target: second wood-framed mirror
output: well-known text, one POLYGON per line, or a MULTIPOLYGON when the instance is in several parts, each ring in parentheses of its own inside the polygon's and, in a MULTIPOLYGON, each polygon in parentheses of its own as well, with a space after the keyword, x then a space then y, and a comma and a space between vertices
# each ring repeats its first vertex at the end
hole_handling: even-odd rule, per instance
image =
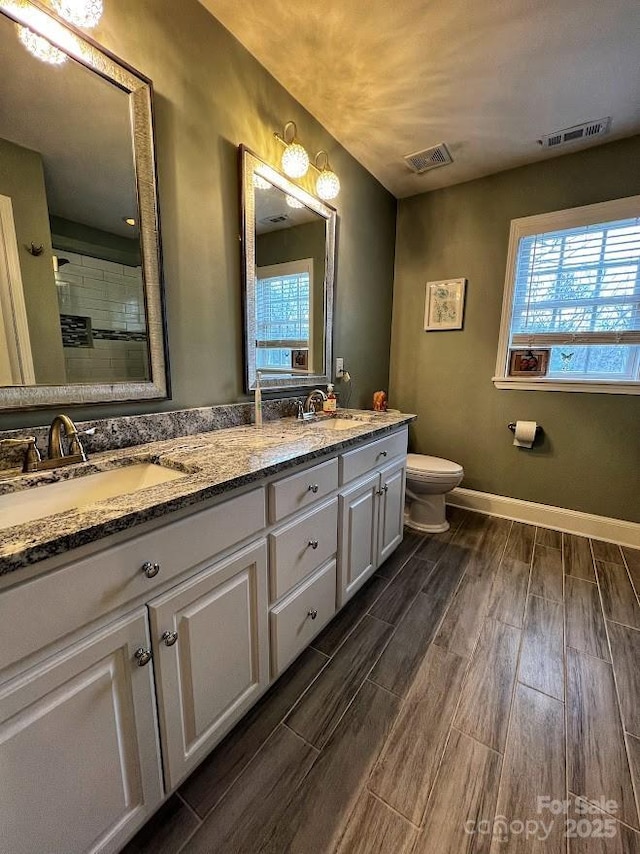
POLYGON ((244 146, 240 146, 242 185, 242 226, 245 372, 245 389, 248 393, 256 388, 256 371, 260 371, 262 387, 266 389, 290 389, 311 387, 329 383, 332 371, 334 286, 337 212, 334 208, 291 181, 244 146))

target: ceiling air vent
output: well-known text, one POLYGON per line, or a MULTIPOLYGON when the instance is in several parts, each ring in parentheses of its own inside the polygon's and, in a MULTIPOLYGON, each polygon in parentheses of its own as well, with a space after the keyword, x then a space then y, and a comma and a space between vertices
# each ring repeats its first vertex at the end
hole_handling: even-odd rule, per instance
POLYGON ((416 173, 420 174, 435 168, 449 164, 453 162, 452 158, 445 144, 445 142, 432 147, 409 155, 405 155, 404 159, 409 168, 416 173))
POLYGON ((285 214, 275 214, 277 215, 268 216, 261 219, 258 221, 262 224, 277 224, 287 222, 290 218, 285 214))
POLYGON ((579 125, 564 129, 542 137, 538 143, 544 148, 555 148, 573 142, 607 134, 609 132, 611 124, 611 117, 606 117, 601 119, 592 121, 579 125))

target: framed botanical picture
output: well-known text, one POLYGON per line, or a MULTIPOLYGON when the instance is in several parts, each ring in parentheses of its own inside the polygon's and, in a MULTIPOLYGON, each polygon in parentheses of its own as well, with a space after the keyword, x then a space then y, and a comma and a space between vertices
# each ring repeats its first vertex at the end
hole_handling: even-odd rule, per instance
POLYGON ((510 350, 509 361, 509 376, 545 376, 547 372, 548 368, 550 352, 548 349, 515 349, 510 350))
POLYGON ((426 286, 426 299, 424 325, 425 331, 455 330, 462 328, 463 324, 466 279, 461 278, 430 282, 426 286))

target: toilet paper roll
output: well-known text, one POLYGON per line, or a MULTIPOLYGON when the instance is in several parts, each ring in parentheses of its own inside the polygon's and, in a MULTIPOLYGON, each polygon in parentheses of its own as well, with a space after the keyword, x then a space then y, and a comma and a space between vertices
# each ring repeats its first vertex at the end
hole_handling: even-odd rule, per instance
POLYGON ((516 422, 514 438, 513 444, 518 447, 531 448, 534 442, 537 428, 537 422, 531 421, 518 420, 516 422))

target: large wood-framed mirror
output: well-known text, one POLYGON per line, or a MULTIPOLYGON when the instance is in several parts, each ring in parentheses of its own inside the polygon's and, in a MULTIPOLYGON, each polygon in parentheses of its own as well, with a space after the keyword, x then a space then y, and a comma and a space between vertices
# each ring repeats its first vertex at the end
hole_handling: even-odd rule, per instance
POLYGON ((310 387, 330 382, 332 361, 336 210, 288 179, 242 145, 240 149, 242 180, 242 229, 244 300, 245 391, 255 390, 256 371, 260 371, 262 388, 287 389, 310 387))
POLYGON ((150 82, 65 24, 40 5, 24 0, 0 0, 0 52, 3 70, 0 91, 0 410, 166 398, 169 394, 161 269, 161 259, 150 82))

